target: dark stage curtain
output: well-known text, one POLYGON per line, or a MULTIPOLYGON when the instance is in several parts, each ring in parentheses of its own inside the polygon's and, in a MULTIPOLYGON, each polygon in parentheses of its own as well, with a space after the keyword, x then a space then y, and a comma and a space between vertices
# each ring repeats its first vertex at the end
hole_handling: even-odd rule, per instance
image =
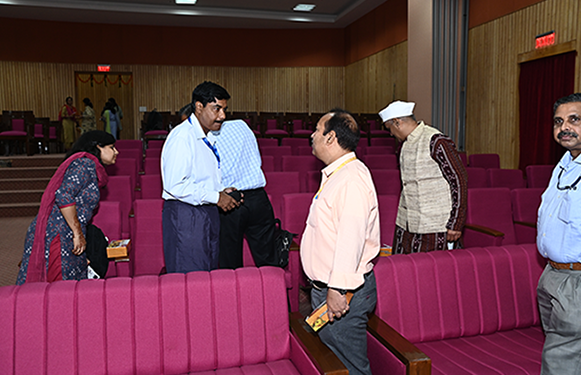
POLYGON ((520 159, 519 168, 523 170, 527 165, 548 164, 555 165, 563 154, 565 150, 554 141, 552 130, 553 104, 557 99, 573 93, 574 87, 576 51, 522 63, 520 67, 519 88, 520 140, 520 159))

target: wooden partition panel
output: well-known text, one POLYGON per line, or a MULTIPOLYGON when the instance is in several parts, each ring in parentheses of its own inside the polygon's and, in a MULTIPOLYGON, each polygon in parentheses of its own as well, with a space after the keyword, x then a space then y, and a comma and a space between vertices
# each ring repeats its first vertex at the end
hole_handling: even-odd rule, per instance
MULTIPOLYGON (((124 112, 134 113, 132 122, 128 119, 123 121, 124 127, 132 129, 133 134, 123 128, 122 138, 137 138, 142 114, 137 111, 140 106, 153 110, 175 112, 191 101, 191 95, 195 86, 205 80, 211 80, 224 86, 232 96, 228 106, 231 111, 302 112, 324 112, 334 107, 345 107, 345 67, 293 67, 279 68, 275 67, 263 68, 139 65, 111 65, 111 71, 132 73, 133 81, 133 98, 126 98, 130 105, 121 104, 124 112)), ((14 62, 0 61, 0 109, 9 110, 33 110, 36 117, 49 117, 53 120, 57 120, 58 112, 67 96, 75 97, 75 72, 85 72, 94 70, 94 65, 14 62)), ((95 102, 96 98, 92 98, 96 111, 100 114, 103 103, 95 102)), ((74 102, 77 109, 81 112, 84 107, 81 103, 74 102)))
POLYGON ((407 100, 407 41, 384 50, 371 56, 349 65, 345 69, 346 82, 345 86, 346 108, 355 113, 371 113, 378 112, 393 100, 407 100))
MULTIPOLYGON (((467 103, 466 150, 468 154, 481 153, 499 153, 502 168, 518 168, 519 160, 518 78, 519 74, 518 55, 535 49, 535 36, 554 29, 557 36, 556 43, 562 43, 581 38, 578 20, 581 14, 581 8, 577 0, 547 0, 469 30, 469 41, 467 103)), ((576 72, 576 92, 581 88, 578 58, 576 72)), ((549 123, 546 137, 551 137, 549 123)))

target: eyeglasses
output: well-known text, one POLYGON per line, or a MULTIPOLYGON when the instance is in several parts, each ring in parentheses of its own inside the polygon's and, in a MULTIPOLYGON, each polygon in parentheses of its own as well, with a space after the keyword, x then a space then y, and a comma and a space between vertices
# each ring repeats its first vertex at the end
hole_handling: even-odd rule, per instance
POLYGON ((557 187, 558 190, 575 190, 577 189, 577 185, 581 180, 581 176, 580 176, 576 179, 574 183, 568 186, 561 187, 560 184, 560 179, 564 171, 564 169, 565 168, 561 167, 561 170, 558 176, 558 180, 557 187))

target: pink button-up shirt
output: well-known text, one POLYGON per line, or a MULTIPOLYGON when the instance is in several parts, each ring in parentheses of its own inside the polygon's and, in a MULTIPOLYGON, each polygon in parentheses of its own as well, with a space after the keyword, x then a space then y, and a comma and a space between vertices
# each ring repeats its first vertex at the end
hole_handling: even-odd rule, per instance
POLYGON ((372 259, 376 257, 380 249, 380 230, 377 195, 370 173, 366 166, 355 158, 355 154, 351 152, 338 159, 323 169, 321 187, 311 205, 306 227, 301 243, 301 258, 304 271, 310 279, 320 281, 339 289, 353 290, 364 284, 364 275, 373 269, 372 259))

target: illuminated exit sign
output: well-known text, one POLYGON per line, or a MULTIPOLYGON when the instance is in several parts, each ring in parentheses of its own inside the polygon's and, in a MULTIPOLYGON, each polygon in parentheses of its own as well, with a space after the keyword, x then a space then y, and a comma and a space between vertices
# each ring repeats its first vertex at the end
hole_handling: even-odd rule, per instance
POLYGON ((106 65, 101 64, 97 65, 97 70, 100 72, 109 72, 110 70, 110 65, 106 65))
POLYGON ((536 36, 536 44, 535 48, 538 49, 550 46, 555 44, 555 31, 551 31, 546 33, 536 36))

